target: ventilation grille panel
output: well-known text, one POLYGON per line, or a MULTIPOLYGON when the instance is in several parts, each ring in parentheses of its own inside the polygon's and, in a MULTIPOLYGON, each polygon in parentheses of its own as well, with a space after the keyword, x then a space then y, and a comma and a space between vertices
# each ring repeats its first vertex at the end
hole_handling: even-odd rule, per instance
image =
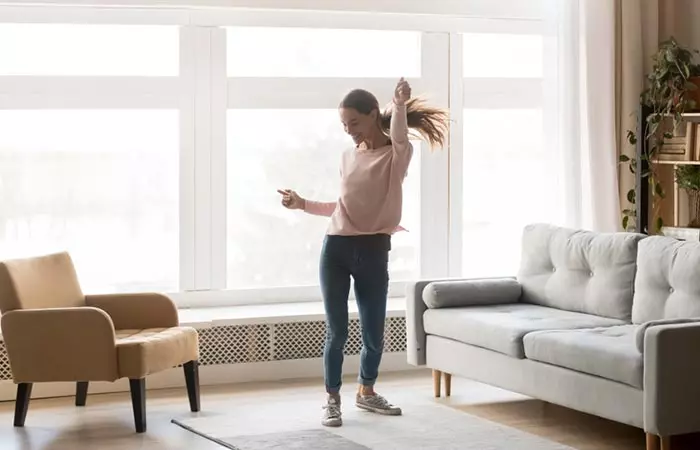
MULTIPOLYGON (((201 365, 217 365, 319 358, 323 356, 326 326, 325 321, 299 321, 265 324, 231 325, 199 329, 200 361, 201 365)), ((406 342, 405 317, 388 317, 385 324, 385 338, 384 353, 406 352, 406 342)), ((360 324, 358 319, 351 319, 349 323, 348 338, 345 350, 345 355, 358 355, 362 349, 360 324)), ((12 380, 11 371, 4 343, 0 343, 0 380, 12 380)))

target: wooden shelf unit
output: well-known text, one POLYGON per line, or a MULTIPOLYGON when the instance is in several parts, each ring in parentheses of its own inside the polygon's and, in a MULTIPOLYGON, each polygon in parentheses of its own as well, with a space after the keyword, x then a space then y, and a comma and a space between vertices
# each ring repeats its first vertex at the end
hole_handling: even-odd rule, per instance
MULTIPOLYGON (((700 165, 700 158, 695 149, 696 142, 700 137, 700 130, 696 128, 692 149, 686 150, 691 152, 691 159, 675 160, 665 160, 659 159, 652 161, 653 165, 658 166, 656 171, 659 183, 664 187, 665 197, 661 202, 658 214, 663 220, 665 226, 682 227, 686 225, 682 221, 685 217, 688 206, 688 201, 686 193, 679 189, 675 179, 675 168, 681 165, 700 165)), ((649 188, 649 182, 647 178, 642 179, 640 173, 648 168, 641 157, 642 153, 646 151, 648 144, 647 139, 637 139, 637 160, 638 170, 636 186, 636 199, 644 199, 644 201, 638 201, 637 233, 655 234, 655 223, 650 224, 650 220, 655 220, 655 217, 651 217, 652 211, 651 198, 649 188)), ((646 136, 646 121, 651 112, 650 108, 641 105, 637 131, 639 136, 646 136)), ((682 117, 693 123, 700 123, 700 112, 682 113, 682 117)))

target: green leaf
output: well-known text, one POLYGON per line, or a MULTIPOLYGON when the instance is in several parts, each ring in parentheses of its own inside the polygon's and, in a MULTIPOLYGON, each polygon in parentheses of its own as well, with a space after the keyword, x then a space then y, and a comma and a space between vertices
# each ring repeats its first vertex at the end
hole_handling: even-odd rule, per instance
POLYGON ((665 193, 661 184, 657 182, 654 187, 654 188, 656 195, 657 195, 662 198, 665 198, 665 193))
POLYGON ((624 230, 627 230, 628 228, 629 220, 629 216, 624 216, 622 220, 622 226, 624 230))
POLYGON ((630 189, 627 193, 627 201, 633 204, 635 203, 636 196, 636 192, 634 189, 630 189))
POLYGON ((630 161, 630 159, 628 155, 622 154, 621 156, 620 154, 619 161, 622 162, 626 162, 630 161))
POLYGON ((656 231, 659 232, 660 232, 664 225, 663 220, 661 217, 657 217, 656 222, 656 231))

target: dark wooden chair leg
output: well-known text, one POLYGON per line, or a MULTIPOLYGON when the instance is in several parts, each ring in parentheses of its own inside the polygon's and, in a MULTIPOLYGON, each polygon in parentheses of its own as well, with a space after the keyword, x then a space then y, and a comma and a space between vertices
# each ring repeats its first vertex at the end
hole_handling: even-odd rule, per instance
POLYGON ((82 407, 86 405, 89 382, 85 381, 80 381, 76 383, 76 397, 75 401, 76 406, 82 407))
POLYGON ((199 373, 198 369, 199 365, 198 361, 194 360, 183 364, 184 371, 191 412, 196 412, 200 411, 200 396, 199 373))
POLYGON ((33 383, 19 383, 17 386, 17 391, 15 408, 14 425, 16 427, 22 427, 24 426, 29 404, 33 383))
POLYGON ((135 425, 137 433, 142 433, 146 431, 146 417, 145 398, 146 394, 145 389, 145 378, 129 380, 135 425))

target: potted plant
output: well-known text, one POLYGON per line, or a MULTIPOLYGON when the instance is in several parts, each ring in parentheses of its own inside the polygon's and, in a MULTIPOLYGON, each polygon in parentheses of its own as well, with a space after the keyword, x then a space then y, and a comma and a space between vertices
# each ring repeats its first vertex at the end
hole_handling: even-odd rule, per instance
MULTIPOLYGON (((672 130, 677 129, 683 122, 683 114, 697 109, 700 104, 700 65, 692 61, 699 50, 691 50, 679 45, 673 37, 659 45, 659 49, 652 57, 654 62, 652 70, 646 77, 646 87, 640 95, 640 102, 652 111, 646 119, 647 124, 646 133, 643 138, 649 140, 645 151, 640 158, 647 163, 648 170, 641 174, 642 178, 647 178, 651 188, 653 216, 657 232, 663 227, 663 221, 658 215, 661 200, 666 196, 663 187, 659 182, 653 162, 666 140, 672 138, 674 133, 668 129, 668 118, 672 121, 672 130)), ((636 192, 632 188, 627 194, 627 199, 633 207, 623 210, 622 225, 625 230, 633 229, 636 218, 636 192)), ((636 159, 623 154, 620 158, 620 163, 628 165, 630 171, 635 174, 638 169, 636 159)), ((628 143, 635 145, 638 138, 636 130, 627 130, 628 143)))
POLYGON ((700 165, 678 165, 675 171, 675 178, 679 188, 683 190, 687 193, 689 200, 689 228, 700 228, 700 165))

